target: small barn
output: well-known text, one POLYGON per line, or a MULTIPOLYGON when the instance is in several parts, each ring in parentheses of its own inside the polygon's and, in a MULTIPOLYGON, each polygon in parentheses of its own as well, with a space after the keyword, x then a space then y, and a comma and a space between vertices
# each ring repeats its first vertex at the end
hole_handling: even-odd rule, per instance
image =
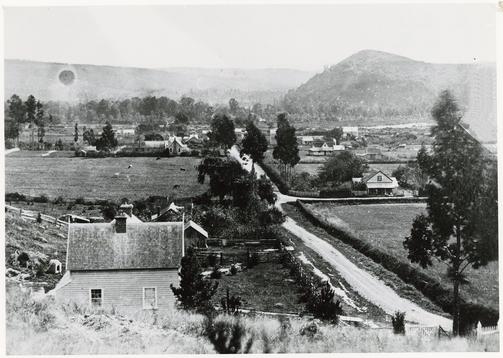
POLYGON ((399 186, 397 181, 395 177, 389 176, 381 171, 373 171, 360 178, 352 178, 353 187, 360 186, 364 186, 367 193, 367 195, 380 196, 390 196, 395 194, 399 186))
POLYGON ((208 235, 207 231, 203 229, 200 225, 191 220, 184 224, 184 232, 185 248, 186 250, 190 247, 206 248, 208 247, 207 243, 208 235))
POLYGON ((70 301, 80 304, 106 308, 114 308, 126 314, 135 314, 151 310, 171 309, 175 301, 170 285, 179 285, 178 268, 184 251, 183 234, 183 222, 146 223, 136 220, 126 212, 121 211, 111 223, 69 224, 68 245, 66 264, 66 271, 62 279, 50 293, 59 300, 70 301))

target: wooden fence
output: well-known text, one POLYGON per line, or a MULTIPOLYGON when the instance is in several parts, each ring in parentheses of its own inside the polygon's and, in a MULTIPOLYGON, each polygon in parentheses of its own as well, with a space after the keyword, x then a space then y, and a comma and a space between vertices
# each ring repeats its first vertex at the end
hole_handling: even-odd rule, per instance
POLYGON ((479 321, 476 328, 475 332, 477 337, 488 336, 488 335, 499 334, 499 320, 498 323, 496 326, 492 326, 482 327, 481 322, 479 321))
POLYGON ((40 213, 40 219, 44 222, 55 225, 63 230, 67 230, 68 226, 67 222, 60 220, 54 217, 37 212, 29 210, 14 207, 9 205, 5 205, 6 210, 17 214, 23 218, 29 220, 36 221, 40 213))

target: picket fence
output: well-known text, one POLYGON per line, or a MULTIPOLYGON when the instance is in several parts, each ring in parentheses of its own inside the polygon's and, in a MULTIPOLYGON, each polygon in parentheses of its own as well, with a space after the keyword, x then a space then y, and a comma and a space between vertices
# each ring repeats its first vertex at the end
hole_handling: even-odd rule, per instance
MULTIPOLYGON (((34 221, 36 221, 39 214, 38 212, 33 211, 14 207, 9 205, 5 205, 6 210, 18 214, 23 218, 34 221)), ((40 217, 42 221, 52 224, 64 230, 68 229, 68 223, 51 216, 40 213, 40 217)))
POLYGON ((481 322, 479 321, 476 328, 475 332, 477 337, 488 336, 488 335, 499 334, 499 320, 496 326, 492 326, 482 327, 481 322))

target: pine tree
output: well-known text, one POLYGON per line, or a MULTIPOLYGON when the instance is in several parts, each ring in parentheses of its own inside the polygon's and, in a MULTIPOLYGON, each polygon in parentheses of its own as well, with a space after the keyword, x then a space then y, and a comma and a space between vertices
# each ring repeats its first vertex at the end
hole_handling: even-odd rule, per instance
POLYGON ((201 275, 201 268, 195 253, 193 249, 189 248, 187 254, 181 259, 181 268, 179 272, 180 280, 180 287, 175 287, 171 284, 171 289, 179 302, 184 309, 193 310, 204 312, 211 309, 210 304, 210 300, 215 293, 218 287, 218 282, 213 282, 208 280, 204 280, 201 275))
POLYGON ((277 123, 276 140, 277 144, 273 150, 273 157, 281 162, 283 166, 283 174, 287 180, 291 174, 291 170, 300 160, 295 128, 289 124, 285 113, 280 113, 277 118, 277 123))
POLYGON ((453 335, 460 335, 460 285, 467 282, 464 272, 468 267, 478 268, 497 258, 497 198, 496 173, 485 159, 481 145, 467 133, 462 126, 460 111, 452 95, 445 90, 431 112, 438 125, 431 129, 435 138, 432 155, 422 152, 418 160, 421 169, 429 178, 429 182, 426 186, 428 215, 419 215, 414 221, 410 236, 405 239, 404 246, 408 251, 408 259, 425 267, 432 265, 434 257, 446 263, 448 267, 448 275, 453 282, 453 335))
POLYGON ((266 138, 262 132, 257 128, 253 122, 249 122, 246 127, 246 133, 241 144, 242 144, 242 153, 249 154, 253 162, 257 162, 262 160, 264 158, 264 154, 268 147, 268 142, 266 138))
POLYGON ((117 147, 118 143, 117 139, 115 138, 115 134, 110 123, 108 121, 104 128, 103 126, 103 131, 101 136, 96 142, 97 151, 98 150, 102 150, 109 151, 114 148, 117 147))

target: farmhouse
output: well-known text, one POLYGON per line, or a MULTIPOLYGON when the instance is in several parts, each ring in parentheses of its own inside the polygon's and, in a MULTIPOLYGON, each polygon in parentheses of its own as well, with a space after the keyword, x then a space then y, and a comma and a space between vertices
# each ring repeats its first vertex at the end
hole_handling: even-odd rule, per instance
POLYGON ((368 196, 369 195, 373 195, 377 196, 384 195, 391 195, 395 194, 399 186, 395 177, 391 177, 385 174, 381 171, 374 171, 361 178, 352 178, 353 188, 358 188, 357 191, 364 188, 368 196))
POLYGON ((166 140, 144 141, 144 150, 149 152, 164 151, 169 151, 169 153, 173 155, 177 155, 183 152, 189 151, 190 150, 187 145, 183 144, 181 138, 175 136, 169 138, 166 140))
POLYGON ((315 156, 325 156, 334 154, 338 152, 346 150, 344 145, 339 145, 333 144, 335 145, 329 146, 327 143, 323 143, 320 147, 315 144, 308 150, 308 155, 315 156))
POLYGON ((170 285, 178 285, 178 268, 184 251, 183 222, 143 223, 132 215, 132 205, 123 206, 114 220, 110 223, 76 224, 69 225, 66 273, 50 294, 55 296, 58 300, 72 301, 79 304, 101 307, 109 309, 113 307, 126 314, 134 314, 153 309, 158 310, 171 309, 175 301, 170 285))

